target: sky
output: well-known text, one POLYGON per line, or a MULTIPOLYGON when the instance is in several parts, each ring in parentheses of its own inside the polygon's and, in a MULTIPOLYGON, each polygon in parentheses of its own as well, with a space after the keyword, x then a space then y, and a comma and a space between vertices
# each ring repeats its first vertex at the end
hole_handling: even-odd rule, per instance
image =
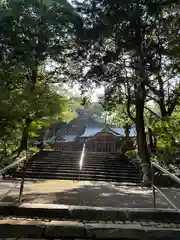
MULTIPOLYGON (((86 96, 90 97, 92 102, 96 102, 98 101, 98 97, 105 95, 104 94, 104 88, 103 86, 99 88, 95 88, 90 90, 86 93, 86 96)), ((69 85, 65 85, 65 88, 67 88, 69 93, 70 93, 75 96, 79 95, 81 94, 81 90, 80 92, 79 87, 80 87, 77 83, 73 88, 68 86, 69 85)))
MULTIPOLYGON (((104 94, 104 87, 102 86, 103 87, 93 88, 93 89, 88 91, 86 94, 87 96, 91 97, 91 101, 93 102, 97 102, 98 101, 98 97, 101 96, 105 95, 104 94)), ((68 92, 72 93, 72 95, 79 95, 82 93, 79 90, 80 87, 77 83, 73 88, 69 87, 68 88, 68 92)), ((70 3, 72 3, 72 0, 66 0, 70 3)), ((84 1, 82 0, 78 0, 82 2, 84 1)))
MULTIPOLYGON (((93 87, 87 91, 86 96, 90 97, 92 102, 97 102, 99 96, 103 96, 104 94, 104 90, 105 90, 103 86, 101 87, 96 87, 98 88, 93 87)), ((63 88, 67 90, 67 93, 69 93, 73 96, 81 95, 81 91, 79 90, 80 88, 80 84, 77 83, 77 81, 73 81, 75 82, 74 86, 68 86, 68 84, 63 84, 63 88)), ((55 69, 57 66, 57 64, 53 62, 48 62, 48 64, 46 66, 47 71, 51 71, 55 69)), ((58 84, 56 84, 54 85, 58 88, 58 84)), ((60 86, 59 86, 60 89, 62 87, 60 86)), ((64 77, 62 76, 61 76, 62 78, 64 77)), ((60 91, 58 90, 57 90, 58 92, 60 91)))

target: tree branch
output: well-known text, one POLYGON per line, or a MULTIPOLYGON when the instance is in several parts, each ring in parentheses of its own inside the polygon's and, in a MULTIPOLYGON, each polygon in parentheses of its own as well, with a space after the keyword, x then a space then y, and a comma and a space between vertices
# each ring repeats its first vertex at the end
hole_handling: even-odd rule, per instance
POLYGON ((155 98, 151 96, 147 95, 148 99, 146 99, 146 102, 150 101, 151 100, 152 100, 157 103, 158 103, 158 100, 155 98))
POLYGON ((150 113, 151 111, 151 115, 152 114, 158 118, 160 120, 162 120, 162 117, 157 114, 153 111, 147 107, 145 106, 144 108, 148 110, 150 113))
POLYGON ((171 115, 175 108, 177 104, 180 97, 180 94, 176 94, 174 98, 170 103, 170 106, 168 108, 168 116, 172 116, 171 115))

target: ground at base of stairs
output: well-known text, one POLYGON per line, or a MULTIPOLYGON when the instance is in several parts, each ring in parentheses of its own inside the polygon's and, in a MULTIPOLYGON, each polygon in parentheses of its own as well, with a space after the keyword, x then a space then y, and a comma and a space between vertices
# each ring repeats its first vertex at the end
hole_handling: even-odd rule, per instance
MULTIPOLYGON (((134 186, 122 185, 118 183, 99 182, 93 181, 61 181, 45 180, 47 181, 31 182, 25 181, 25 182, 22 200, 23 203, 32 203, 55 204, 78 205, 86 206, 105 207, 146 208, 153 208, 152 188, 145 188, 138 186, 134 186)), ((18 185, 16 189, 17 182, 2 181, 0 185, 0 197, 3 202, 14 202, 18 201, 19 189, 18 185), (13 189, 6 196, 6 194, 12 187, 13 189)), ((167 195, 178 208, 180 208, 180 197, 179 190, 177 189, 162 188, 161 190, 167 195)), ((164 208, 171 207, 164 198, 157 193, 156 195, 157 199, 157 208, 164 208)))

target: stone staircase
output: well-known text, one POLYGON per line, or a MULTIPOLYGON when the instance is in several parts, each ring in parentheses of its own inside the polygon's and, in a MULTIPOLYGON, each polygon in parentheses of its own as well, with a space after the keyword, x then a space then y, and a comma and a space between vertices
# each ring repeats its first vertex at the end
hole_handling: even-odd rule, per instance
MULTIPOLYGON (((79 180, 98 181, 121 182, 131 183, 136 184, 140 183, 140 174, 134 165, 126 157, 119 154, 100 153, 86 152, 84 158, 83 164, 81 172, 79 170, 79 163, 81 156, 81 152, 71 152, 49 151, 43 151, 34 156, 27 164, 26 174, 25 178, 44 179, 56 179, 79 180)), ((21 177, 21 170, 17 170, 12 173, 12 177, 16 178, 21 177)))
POLYGON ((115 182, 125 182, 140 183, 140 174, 133 164, 126 158, 128 157, 115 153, 108 154, 106 153, 88 152, 86 157, 85 158, 81 174, 81 179, 88 180, 89 177, 92 180, 108 181, 115 182))
POLYGON ((135 209, 109 208, 103 207, 99 208, 93 207, 71 206, 66 205, 38 204, 24 204, 16 205, 0 204, 0 238, 5 240, 14 239, 22 240, 27 239, 58 239, 71 240, 83 239, 81 240, 90 239, 102 239, 113 240, 117 239, 122 240, 180 240, 180 217, 179 213, 170 209, 135 209))

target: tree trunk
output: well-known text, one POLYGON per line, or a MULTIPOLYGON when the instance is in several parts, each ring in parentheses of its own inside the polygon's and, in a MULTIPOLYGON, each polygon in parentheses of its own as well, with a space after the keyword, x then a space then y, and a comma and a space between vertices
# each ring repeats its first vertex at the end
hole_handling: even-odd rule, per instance
POLYGON ((156 150, 157 146, 157 137, 155 135, 153 143, 153 149, 156 150))
POLYGON ((149 149, 151 153, 153 149, 153 139, 152 132, 151 128, 148 128, 148 132, 149 144, 149 149))
POLYGON ((32 122, 32 120, 28 118, 25 120, 25 125, 22 136, 20 146, 18 150, 18 154, 17 158, 23 150, 27 150, 28 133, 28 131, 29 127, 32 122))
POLYGON ((138 101, 137 100, 136 109, 136 124, 137 140, 139 156, 140 156, 142 162, 150 164, 150 158, 147 145, 145 129, 144 118, 144 103, 142 99, 138 101))
POLYGON ((27 145, 28 135, 28 131, 29 127, 33 120, 28 118, 25 120, 25 127, 24 127, 22 135, 20 144, 19 148, 12 152, 13 153, 11 154, 16 156, 12 158, 15 159, 18 157, 19 157, 20 153, 24 150, 27 150, 27 145), (18 155, 15 155, 16 154, 18 155))
POLYGON ((126 124, 125 127, 125 137, 128 138, 129 138, 130 132, 129 127, 130 129, 129 124, 126 124))

